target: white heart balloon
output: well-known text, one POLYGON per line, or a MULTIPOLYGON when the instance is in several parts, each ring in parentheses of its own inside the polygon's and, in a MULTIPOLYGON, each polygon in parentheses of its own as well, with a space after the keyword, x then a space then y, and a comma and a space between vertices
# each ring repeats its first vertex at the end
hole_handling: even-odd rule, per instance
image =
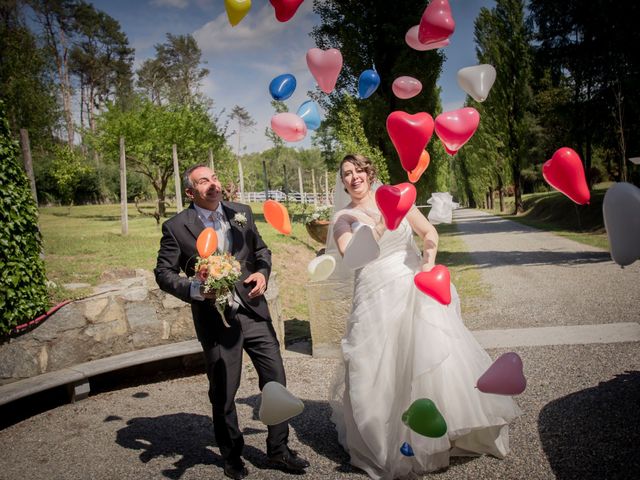
POLYGON ((465 67, 459 70, 457 74, 457 79, 459 84, 462 89, 478 102, 483 102, 487 97, 492 86, 496 78, 496 70, 492 65, 486 64, 481 64, 475 66, 465 67))
POLYGON ((262 397, 259 412, 259 418, 264 424, 269 426, 279 424, 301 413, 304 408, 304 403, 288 391, 284 386, 277 382, 272 381, 265 384, 262 390, 262 397))
POLYGON ((603 218, 609 241, 611 256, 614 261, 621 266, 629 265, 640 258, 640 189, 632 184, 624 183, 617 183, 608 189, 604 197, 603 206, 603 218))
POLYGON ((344 251, 343 261, 349 268, 356 269, 363 267, 371 261, 377 259, 380 254, 380 248, 373 234, 373 230, 370 226, 362 224, 358 224, 355 228, 353 235, 344 251))
POLYGON ((308 270, 310 277, 311 281, 322 281, 327 279, 333 272, 335 268, 336 262, 334 257, 327 254, 323 254, 313 259, 308 265, 308 270))

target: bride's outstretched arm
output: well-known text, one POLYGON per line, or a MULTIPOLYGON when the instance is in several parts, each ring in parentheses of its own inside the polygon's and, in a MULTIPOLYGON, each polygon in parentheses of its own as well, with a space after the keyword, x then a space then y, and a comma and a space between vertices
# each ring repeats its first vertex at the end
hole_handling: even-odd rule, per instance
POLYGON ((352 228, 352 224, 358 220, 351 214, 343 213, 338 212, 332 221, 333 221, 333 233, 335 242, 338 250, 341 255, 344 256, 345 250, 353 235, 352 228))
POLYGON ((438 234, 435 228, 419 210, 414 205, 409 212, 406 217, 415 233, 423 239, 423 262, 422 271, 429 271, 434 267, 438 244, 438 234))

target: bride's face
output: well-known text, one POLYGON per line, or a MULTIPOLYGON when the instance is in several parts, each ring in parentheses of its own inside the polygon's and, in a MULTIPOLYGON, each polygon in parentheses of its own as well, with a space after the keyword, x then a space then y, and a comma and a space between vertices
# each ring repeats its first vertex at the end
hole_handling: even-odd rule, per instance
POLYGON ((345 162, 342 167, 342 181, 349 195, 353 198, 357 199, 362 198, 368 194, 370 187, 366 171, 350 162, 345 162))

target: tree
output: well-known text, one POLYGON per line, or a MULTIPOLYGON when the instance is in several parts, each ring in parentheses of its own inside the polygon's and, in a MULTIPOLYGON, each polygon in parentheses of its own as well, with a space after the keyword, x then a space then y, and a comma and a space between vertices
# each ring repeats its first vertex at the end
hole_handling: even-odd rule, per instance
POLYGON ((192 35, 174 35, 167 32, 167 42, 155 45, 156 55, 155 59, 146 60, 138 71, 138 86, 155 102, 159 104, 163 101, 168 103, 185 104, 203 103, 204 99, 199 91, 200 83, 209 73, 207 69, 199 67, 202 62, 202 53, 192 35))
POLYGON ((237 148, 236 153, 239 179, 241 200, 244 200, 245 189, 244 186, 244 173, 240 155, 241 143, 241 135, 244 130, 250 131, 256 124, 254 120, 244 107, 242 107, 235 105, 230 115, 230 119, 237 121, 237 128, 236 132, 237 138, 237 148))
POLYGON ((438 98, 436 83, 441 71, 444 55, 441 50, 422 52, 411 49, 404 40, 407 30, 418 22, 425 7, 425 0, 404 0, 393 2, 386 0, 371 0, 363 9, 363 2, 355 0, 315 0, 314 11, 321 17, 321 24, 314 29, 312 34, 319 48, 339 48, 344 59, 343 71, 338 80, 336 91, 328 97, 322 96, 319 100, 328 112, 328 120, 334 127, 336 118, 333 112, 342 108, 341 101, 343 93, 348 93, 355 97, 357 93, 357 84, 351 80, 358 77, 362 71, 375 67, 381 79, 381 84, 375 93, 365 101, 354 103, 361 119, 363 130, 370 145, 378 149, 385 158, 391 182, 406 181, 406 173, 402 168, 386 130, 386 118, 394 110, 404 110, 410 113, 421 111, 430 112, 435 118, 438 98), (410 75, 421 81, 424 90, 421 95, 409 100, 400 100, 393 94, 391 86, 394 79, 402 75, 410 75))
POLYGON ((97 134, 91 139, 97 147, 112 163, 119 160, 119 140, 121 136, 125 137, 127 161, 131 168, 149 179, 157 197, 158 207, 158 218, 166 215, 166 196, 169 180, 173 178, 172 145, 177 144, 179 159, 183 165, 204 162, 210 148, 216 156, 217 171, 230 170, 229 165, 223 165, 230 160, 224 137, 220 133, 217 126, 203 105, 157 105, 145 98, 138 98, 128 111, 123 111, 113 104, 109 104, 108 109, 97 118, 97 134))
MULTIPOLYGON (((522 194, 522 171, 526 163, 531 139, 529 133, 532 124, 529 114, 531 103, 530 83, 531 79, 531 54, 530 47, 531 33, 524 20, 524 6, 522 0, 497 0, 494 9, 482 8, 475 24, 475 37, 479 62, 493 65, 496 69, 497 75, 491 93, 479 109, 486 131, 497 137, 493 145, 499 148, 497 155, 509 165, 515 196, 515 212, 523 211, 522 194)), ((496 167, 499 172, 502 167, 496 167)))
POLYGON ((0 100, 0 259, 0 334, 8 334, 17 324, 32 320, 48 308, 48 301, 44 263, 40 256, 42 248, 41 239, 38 228, 38 212, 19 155, 19 147, 11 137, 5 115, 3 104, 0 100))
POLYGON ((83 178, 90 173, 89 167, 83 163, 78 153, 67 145, 62 146, 56 146, 54 150, 55 155, 50 172, 56 185, 63 204, 72 205, 75 194, 83 178))

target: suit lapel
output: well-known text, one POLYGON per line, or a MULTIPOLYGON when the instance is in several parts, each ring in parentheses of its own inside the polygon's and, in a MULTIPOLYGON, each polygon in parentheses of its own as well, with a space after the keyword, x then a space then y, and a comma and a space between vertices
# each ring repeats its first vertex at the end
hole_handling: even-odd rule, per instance
POLYGON ((234 209, 225 202, 221 202, 224 211, 230 226, 232 241, 232 243, 230 251, 232 255, 236 256, 236 253, 243 248, 243 235, 236 221, 234 221, 235 214, 238 213, 234 209))
POLYGON ((205 228, 203 223, 199 218, 195 208, 192 203, 189 208, 185 211, 186 217, 185 222, 185 226, 190 231, 196 240, 200 234, 205 228))

